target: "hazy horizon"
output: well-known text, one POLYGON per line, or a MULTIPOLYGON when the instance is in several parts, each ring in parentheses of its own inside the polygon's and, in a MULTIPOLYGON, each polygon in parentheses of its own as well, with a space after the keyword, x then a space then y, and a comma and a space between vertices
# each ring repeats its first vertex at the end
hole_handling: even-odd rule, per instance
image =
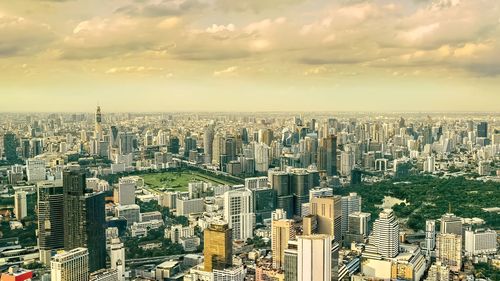
POLYGON ((250 1, 204 0, 95 0, 53 1, 18 0, 0 2, 0 98, 0 111, 90 112, 98 103, 109 112, 222 111, 362 111, 469 112, 500 111, 500 66, 500 2, 493 0, 419 0, 397 1, 393 0, 353 1, 258 0, 250 1))

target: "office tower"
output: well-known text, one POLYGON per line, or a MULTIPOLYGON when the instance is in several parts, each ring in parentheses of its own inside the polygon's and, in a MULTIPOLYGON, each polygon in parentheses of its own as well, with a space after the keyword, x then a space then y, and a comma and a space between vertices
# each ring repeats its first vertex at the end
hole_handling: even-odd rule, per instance
POLYGON ((21 151, 21 156, 23 159, 27 159, 31 157, 31 151, 30 140, 26 138, 22 138, 20 141, 21 151))
POLYGON ((436 244, 436 259, 444 265, 449 266, 452 271, 456 272, 460 271, 462 264, 462 236, 451 233, 442 233, 437 235, 436 244))
POLYGON ((15 205, 14 208, 14 213, 16 216, 17 220, 21 220, 27 216, 27 193, 24 191, 16 191, 14 195, 14 201, 15 205))
POLYGON ((253 237, 253 230, 255 223, 255 215, 252 209, 253 204, 252 203, 251 192, 248 190, 231 190, 224 193, 224 219, 232 230, 234 240, 244 240, 253 237))
POLYGON ((435 157, 433 156, 428 156, 424 162, 423 169, 424 172, 430 173, 434 173, 435 171, 435 157))
POLYGON ((249 143, 249 139, 248 132, 247 128, 242 128, 241 131, 241 136, 242 142, 243 144, 247 144, 249 143))
POLYGON ((293 171, 290 175, 291 192, 292 192, 294 200, 293 202, 294 206, 294 215, 301 216, 302 212, 302 204, 309 202, 309 189, 310 191, 312 181, 310 179, 310 174, 306 170, 302 169, 298 169, 293 171))
POLYGON ((53 257, 51 263, 51 281, 87 281, 89 277, 89 256, 88 252, 86 248, 76 248, 69 251, 58 254, 53 257))
POLYGON ((117 281, 122 279, 119 279, 117 271, 114 269, 102 269, 95 272, 91 273, 89 277, 89 281, 117 281))
POLYGON ((232 136, 227 136, 224 141, 223 144, 222 154, 226 156, 227 158, 227 162, 231 161, 236 160, 237 150, 237 144, 236 139, 232 136))
POLYGON ((124 245, 119 238, 116 237, 111 239, 110 250, 110 257, 111 269, 113 269, 117 271, 117 273, 118 281, 122 281, 125 280, 125 250, 124 245))
POLYGON ((399 252, 399 226, 395 216, 392 209, 385 209, 379 214, 379 218, 374 221, 373 228, 373 241, 369 241, 377 248, 378 253, 387 258, 393 258, 397 256, 399 252))
POLYGON ((435 221, 436 220, 426 220, 426 229, 425 233, 426 235, 425 240, 426 248, 428 255, 435 249, 436 238, 435 221))
POLYGON ((462 221, 460 217, 458 217, 451 213, 447 213, 441 217, 441 226, 440 233, 451 233, 459 235, 462 235, 462 221))
POLYGON ((287 248, 284 252, 284 260, 283 269, 285 273, 285 281, 297 281, 298 279, 298 268, 297 270, 298 264, 298 248, 297 241, 295 240, 293 241, 289 241, 288 250, 287 248))
POLYGON ((86 194, 86 183, 85 174, 81 171, 72 171, 68 170, 63 173, 64 233, 64 246, 65 250, 69 250, 80 247, 87 247, 89 256, 89 268, 92 272, 105 267, 106 258, 105 225, 105 204, 104 193, 90 193, 86 194))
POLYGON ((270 145, 274 137, 273 135, 273 131, 271 129, 265 128, 267 129, 260 129, 258 132, 258 142, 266 144, 268 146, 270 145))
POLYGON ((101 110, 100 106, 97 106, 97 108, 95 116, 95 131, 94 129, 95 136, 97 140, 101 140, 103 138, 102 121, 102 117, 101 110))
POLYGON ((324 141, 324 143, 326 154, 326 171, 328 176, 333 176, 337 175, 337 136, 333 135, 329 135, 324 141))
POLYGON ((120 132, 118 135, 118 143, 119 153, 120 155, 124 155, 132 153, 134 150, 134 144, 133 144, 135 136, 132 132, 120 132))
POLYGON ((273 267, 280 270, 283 266, 284 260, 284 251, 287 249, 289 240, 295 239, 294 220, 283 219, 275 220, 273 218, 271 225, 271 247, 272 253, 273 267))
POLYGON ((361 212, 362 198, 356 193, 351 193, 347 196, 343 196, 341 199, 342 211, 342 233, 343 235, 348 231, 349 215, 355 212, 361 212))
POLYGON ((259 187, 250 189, 252 196, 253 208, 255 215, 257 223, 263 222, 263 220, 271 218, 271 214, 276 208, 276 195, 275 191, 271 188, 266 186, 267 187, 259 187))
POLYGON ((38 229, 37 233, 38 239, 38 245, 40 253, 40 261, 47 266, 50 265, 50 259, 53 251, 64 248, 63 205, 63 191, 62 182, 40 182, 37 186, 37 209, 38 229))
POLYGON ((428 275, 425 281, 449 281, 450 279, 450 272, 449 267, 442 264, 442 263, 438 261, 434 263, 433 263, 429 269, 428 271, 428 275))
POLYGON ((204 232, 204 271, 211 272, 215 269, 221 270, 230 267, 232 264, 232 231, 227 223, 212 223, 204 232))
POLYGON ((119 181, 118 185, 114 190, 114 202, 123 206, 128 205, 135 204, 135 199, 136 181, 132 179, 128 178, 120 178, 119 181))
POLYGON ((204 151, 205 156, 208 160, 209 158, 211 160, 206 162, 211 162, 213 151, 212 153, 213 148, 214 136, 214 130, 213 125, 209 125, 205 130, 203 139, 204 151))
POLYGON ((198 149, 197 148, 197 141, 194 137, 188 136, 184 139, 184 157, 188 157, 190 152, 190 151, 198 149))
POLYGON ((12 162, 17 160, 18 159, 17 150, 17 141, 15 133, 7 132, 3 137, 4 152, 5 158, 8 162, 12 162))
POLYGON ((270 149, 268 145, 263 143, 255 143, 254 148, 255 170, 258 172, 267 172, 269 168, 270 163, 270 159, 269 155, 270 153, 270 149))
POLYGON ((276 194, 276 208, 285 210, 288 216, 287 218, 291 218, 294 212, 293 199, 293 195, 291 191, 289 174, 285 172, 273 172, 270 174, 271 186, 275 190, 276 194))
POLYGON ((483 229, 479 229, 474 231, 470 230, 465 231, 465 253, 467 256, 471 256, 484 254, 488 255, 491 254, 495 254, 497 251, 497 235, 496 231, 488 229, 487 230, 483 229))
POLYGON ((45 161, 41 159, 30 159, 26 160, 26 171, 28 182, 35 182, 42 181, 46 179, 46 176, 45 161))
POLYGON ((480 122, 477 126, 477 137, 482 138, 487 138, 488 136, 488 123, 483 121, 484 122, 480 122))
POLYGON ((355 157, 353 152, 349 151, 344 151, 342 152, 341 153, 341 165, 340 170, 342 175, 345 176, 350 176, 353 168, 354 168, 355 164, 355 157))
POLYGON ((322 197, 312 198, 310 202, 311 215, 316 216, 317 218, 317 230, 319 234, 323 234, 330 235, 334 240, 334 241, 339 243, 342 239, 341 231, 342 215, 341 196, 329 196, 327 197, 322 197))
POLYGON ((115 126, 111 126, 110 129, 110 146, 114 148, 118 147, 119 141, 119 132, 117 127, 115 126))
POLYGON ((331 281, 332 271, 331 265, 332 263, 332 255, 331 236, 327 235, 311 235, 307 236, 298 236, 298 262, 297 266, 298 272, 298 281, 331 281))
POLYGON ((31 151, 31 157, 34 157, 43 153, 42 139, 33 139, 30 141, 31 151))
POLYGON ((348 228, 346 233, 345 244, 347 247, 350 243, 355 242, 359 243, 364 242, 364 238, 368 236, 369 232, 369 223, 371 219, 371 214, 369 213, 358 212, 354 212, 348 215, 348 228))

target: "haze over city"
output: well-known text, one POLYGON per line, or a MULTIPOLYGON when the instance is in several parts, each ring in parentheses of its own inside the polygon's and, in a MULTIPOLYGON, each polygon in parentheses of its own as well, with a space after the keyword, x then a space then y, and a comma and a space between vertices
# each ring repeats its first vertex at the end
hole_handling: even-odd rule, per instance
POLYGON ((1 111, 87 111, 98 103, 111 112, 142 111, 330 111, 498 111, 500 78, 499 38, 500 4, 497 0, 441 0, 307 1, 297 0, 287 1, 173 0, 167 1, 97 0, 51 1, 17 0, 0 2, 0 79, 1 111))

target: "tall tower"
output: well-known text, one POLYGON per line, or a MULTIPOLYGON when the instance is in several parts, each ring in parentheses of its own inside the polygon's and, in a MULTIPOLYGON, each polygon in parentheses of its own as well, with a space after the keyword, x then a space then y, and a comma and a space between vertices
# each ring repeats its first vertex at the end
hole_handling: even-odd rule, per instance
POLYGON ((315 197, 310 200, 310 206, 311 214, 317 217, 317 224, 319 234, 323 234, 330 235, 334 240, 334 241, 339 243, 342 239, 342 227, 341 223, 342 215, 341 196, 326 196, 324 197, 315 197))
POLYGON ((125 275, 124 277, 125 269, 125 250, 124 245, 121 241, 120 238, 116 237, 118 238, 112 238, 110 246, 110 255, 111 269, 113 269, 117 270, 118 280, 121 281, 125 280, 125 275))
POLYGON ((434 250, 436 241, 436 235, 435 224, 435 220, 426 220, 426 233, 425 231, 426 237, 425 239, 426 247, 427 254, 430 258, 430 252, 434 250))
POLYGON ((326 140, 324 143, 326 146, 326 165, 327 175, 329 176, 333 176, 337 175, 337 136, 333 135, 330 135, 326 140))
POLYGON ((342 235, 345 235, 347 233, 349 226, 348 227, 349 221, 349 215, 355 212, 361 212, 362 198, 356 193, 351 193, 347 196, 343 196, 341 199, 342 209, 342 235))
POLYGON ((376 246, 378 253, 385 257, 389 258, 393 258, 397 256, 399 252, 399 226, 395 216, 391 209, 384 209, 380 214, 378 219, 374 221, 373 230, 373 237, 374 241, 369 241, 376 246))
POLYGON ((95 116, 95 136, 97 140, 101 140, 103 136, 102 127, 102 117, 101 110, 100 106, 97 106, 97 108, 95 116))
POLYGON ((48 266, 50 265, 50 259, 52 251, 64 248, 63 205, 63 188, 61 184, 52 182, 40 182, 37 186, 37 195, 38 239, 38 245, 40 252, 40 259, 42 263, 48 266))
POLYGON ((448 214, 444 214, 441 218, 441 224, 440 233, 452 233, 458 235, 462 235, 462 221, 460 217, 458 217, 451 213, 446 213, 448 214))
POLYGON ((462 264, 462 236, 450 233, 442 233, 437 236, 436 243, 436 257, 441 263, 450 267, 450 270, 457 272, 461 270, 462 264))
POLYGON ((204 232, 204 271, 211 272, 215 269, 222 270, 231 266, 232 264, 232 231, 226 223, 212 223, 204 232))
POLYGON ((276 220, 273 219, 271 225, 271 233, 272 239, 271 244, 273 263, 273 267, 277 269, 281 269, 284 264, 284 251, 287 249, 289 240, 295 239, 295 231, 293 225, 293 220, 282 219, 276 220))
POLYGON ((298 236, 298 262, 297 266, 298 270, 298 281, 330 281, 332 273, 332 254, 331 237, 328 235, 312 235, 308 236, 298 236))
POLYGON ((233 230, 233 238, 237 240, 245 240, 253 236, 253 230, 255 222, 255 215, 252 209, 253 206, 251 197, 252 195, 251 191, 247 190, 232 190, 224 193, 224 220, 229 223, 229 227, 233 230))

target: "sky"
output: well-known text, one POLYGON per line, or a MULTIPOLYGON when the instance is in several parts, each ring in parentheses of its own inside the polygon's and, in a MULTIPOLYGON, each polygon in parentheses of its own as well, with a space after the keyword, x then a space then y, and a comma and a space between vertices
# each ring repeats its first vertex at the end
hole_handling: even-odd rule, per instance
POLYGON ((500 111, 500 1, 495 0, 166 0, 17 0, 0 2, 0 112, 39 111, 91 112, 98 103, 107 112, 230 111, 450 111, 500 111))

